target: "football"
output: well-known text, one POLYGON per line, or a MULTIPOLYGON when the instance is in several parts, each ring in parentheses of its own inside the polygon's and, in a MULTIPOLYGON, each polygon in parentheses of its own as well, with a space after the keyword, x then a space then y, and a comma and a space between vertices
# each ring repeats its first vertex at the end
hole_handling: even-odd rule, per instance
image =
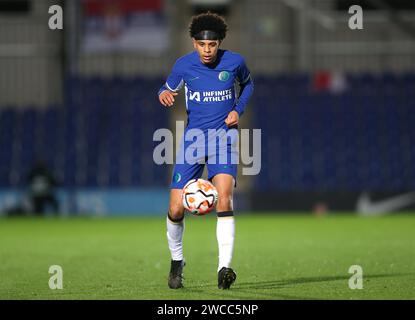
POLYGON ((186 210, 195 215, 204 215, 212 211, 217 203, 218 197, 218 193, 214 185, 208 181, 201 179, 192 179, 184 186, 182 198, 183 204, 186 210))

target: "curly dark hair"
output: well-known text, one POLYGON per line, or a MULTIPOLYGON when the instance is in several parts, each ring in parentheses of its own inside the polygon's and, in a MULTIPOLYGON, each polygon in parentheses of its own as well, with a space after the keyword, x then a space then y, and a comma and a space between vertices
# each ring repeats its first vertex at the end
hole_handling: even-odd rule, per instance
POLYGON ((199 32, 206 30, 213 31, 218 34, 219 40, 223 40, 226 36, 226 33, 228 29, 227 25, 224 18, 217 14, 213 13, 209 12, 193 16, 190 23, 189 28, 190 35, 193 39, 199 32))

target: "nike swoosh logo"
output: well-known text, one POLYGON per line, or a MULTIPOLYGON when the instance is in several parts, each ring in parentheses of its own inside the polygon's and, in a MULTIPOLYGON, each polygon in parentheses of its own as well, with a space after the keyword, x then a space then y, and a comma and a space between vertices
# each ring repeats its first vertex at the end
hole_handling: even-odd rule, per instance
POLYGON ((199 79, 199 77, 195 77, 190 79, 188 80, 191 81, 199 79))
POLYGON ((410 192, 405 194, 399 195, 375 202, 371 201, 370 197, 367 193, 363 193, 358 199, 356 209, 359 214, 366 215, 378 215, 392 212, 398 210, 415 203, 415 192, 410 192))

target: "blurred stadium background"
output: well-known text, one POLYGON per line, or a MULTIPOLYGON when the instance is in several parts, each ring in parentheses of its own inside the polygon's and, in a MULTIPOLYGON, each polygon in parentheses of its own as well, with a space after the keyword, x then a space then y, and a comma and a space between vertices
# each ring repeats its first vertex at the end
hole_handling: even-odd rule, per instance
POLYGON ((173 110, 164 109, 158 102, 156 95, 176 58, 192 49, 187 27, 191 15, 208 9, 226 15, 230 31, 222 46, 245 55, 255 82, 255 94, 243 119, 243 128, 262 128, 262 170, 259 176, 239 176, 235 205, 237 211, 348 211, 364 213, 384 212, 411 208, 415 183, 415 6, 413 1, 283 0, 100 0, 65 1, 51 0, 0 0, 0 211, 3 215, 27 204, 27 177, 37 160, 42 159, 58 181, 58 194, 61 215, 166 214, 171 166, 158 166, 153 163, 153 132, 159 128, 175 128, 175 120, 185 119, 183 94, 173 110), (49 6, 61 4, 64 14, 64 30, 49 30, 48 23, 50 17, 49 6), (350 30, 348 8, 354 4, 362 5, 364 30, 350 30), (371 201, 393 197, 395 202, 377 206, 371 201))

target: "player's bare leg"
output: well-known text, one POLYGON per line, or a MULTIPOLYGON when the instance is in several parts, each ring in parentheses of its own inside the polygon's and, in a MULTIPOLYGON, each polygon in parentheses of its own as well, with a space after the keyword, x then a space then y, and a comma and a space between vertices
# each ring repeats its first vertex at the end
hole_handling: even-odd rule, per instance
POLYGON ((182 287, 184 261, 183 254, 183 244, 182 242, 184 230, 184 208, 182 202, 182 189, 171 189, 170 198, 169 209, 166 222, 167 226, 167 236, 169 247, 171 254, 171 266, 169 276, 168 284, 171 289, 177 289, 182 287))
POLYGON ((216 206, 217 216, 217 227, 216 231, 219 251, 218 276, 218 287, 221 289, 229 289, 237 277, 235 273, 230 267, 233 253, 235 230, 235 224, 233 210, 233 200, 234 178, 228 174, 217 174, 212 181, 218 192, 218 202, 216 206))

